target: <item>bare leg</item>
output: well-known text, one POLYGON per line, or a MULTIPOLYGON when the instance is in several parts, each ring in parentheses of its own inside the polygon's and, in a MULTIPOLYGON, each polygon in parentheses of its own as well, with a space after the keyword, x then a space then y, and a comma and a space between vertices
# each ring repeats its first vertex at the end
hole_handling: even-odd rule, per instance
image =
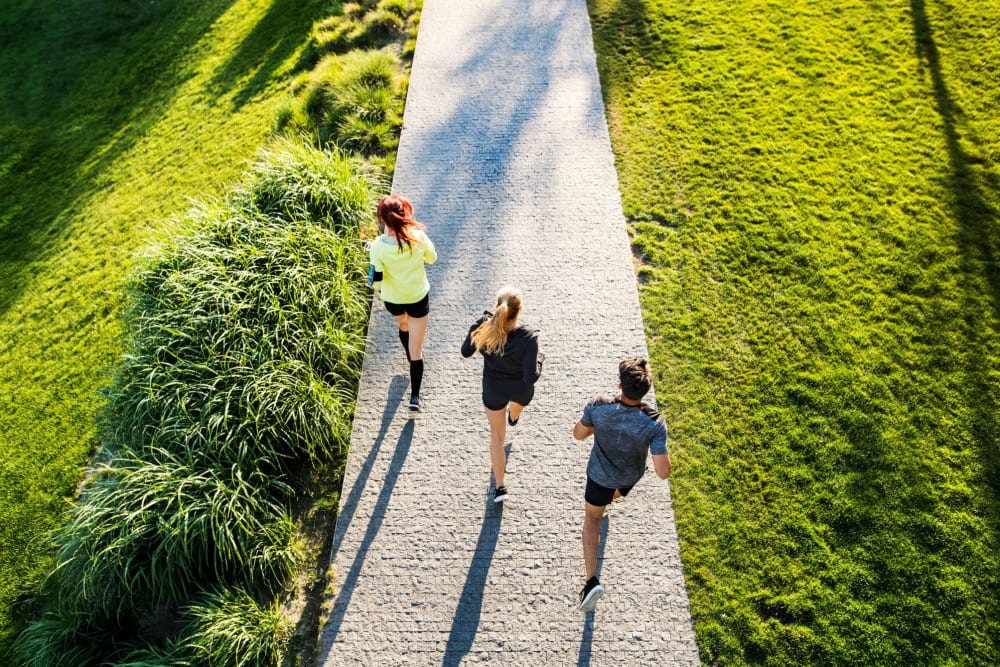
POLYGON ((505 486, 505 469, 506 455, 504 449, 504 444, 506 432, 506 417, 505 410, 493 410, 485 409, 490 427, 490 456, 496 487, 505 486))
POLYGON ((582 533, 583 553, 587 580, 597 575, 597 569, 598 551, 600 539, 600 525, 606 508, 592 505, 585 502, 585 514, 582 533))
POLYGON ((511 421, 516 422, 520 418, 521 414, 525 406, 512 401, 508 404, 508 408, 511 421))
POLYGON ((429 319, 429 314, 419 318, 412 317, 408 318, 409 332, 409 346, 410 356, 412 360, 422 360, 422 350, 429 319))

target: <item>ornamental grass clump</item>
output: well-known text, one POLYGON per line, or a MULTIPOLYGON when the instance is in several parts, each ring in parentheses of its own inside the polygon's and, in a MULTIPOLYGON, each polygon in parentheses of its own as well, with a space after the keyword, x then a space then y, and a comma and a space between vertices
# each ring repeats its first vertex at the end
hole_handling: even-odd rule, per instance
POLYGON ((75 667, 100 664, 105 653, 101 645, 107 641, 103 629, 99 624, 101 620, 85 612, 72 613, 56 607, 46 612, 43 617, 27 627, 17 638, 13 646, 13 652, 23 667, 75 667))
POLYGON ((135 339, 112 384, 104 422, 112 446, 137 452, 160 447, 187 457, 214 458, 224 463, 251 462, 279 469, 285 462, 325 458, 341 450, 348 439, 354 392, 364 348, 364 331, 369 303, 363 289, 365 258, 358 231, 371 208, 376 178, 364 175, 343 155, 282 142, 290 150, 269 152, 253 169, 247 182, 223 203, 195 205, 174 240, 147 260, 128 288, 133 297, 126 317, 135 339))
POLYGON ((356 49, 368 50, 381 48, 394 43, 406 43, 415 37, 420 11, 420 0, 365 0, 361 2, 340 4, 337 13, 318 23, 313 29, 311 49, 314 54, 341 53, 356 49))
POLYGON ((116 460, 100 469, 97 480, 88 487, 86 501, 77 506, 69 522, 56 535, 60 603, 66 608, 107 618, 150 615, 158 609, 176 609, 190 600, 209 581, 244 587, 262 594, 274 594, 290 574, 296 560, 292 540, 294 527, 283 499, 292 491, 287 484, 256 471, 245 473, 236 466, 226 470, 190 465, 164 452, 159 452, 161 461, 116 460))
POLYGON ((330 159, 330 151, 319 151, 300 141, 278 139, 275 148, 263 151, 262 158, 251 167, 246 183, 231 194, 228 204, 231 209, 242 211, 257 220, 261 216, 319 224, 338 234, 342 239, 356 238, 357 231, 370 217, 371 190, 375 175, 358 162, 341 157, 330 159))
POLYGON ((329 461, 346 449, 363 352, 369 302, 365 286, 365 257, 360 232, 383 183, 339 152, 280 142, 252 168, 246 182, 221 202, 195 204, 169 241, 143 261, 127 288, 128 352, 113 374, 101 423, 107 462, 96 468, 79 504, 54 536, 57 566, 45 585, 47 613, 15 642, 15 653, 27 665, 177 664, 275 665, 288 633, 274 606, 289 582, 299 557, 292 514, 296 474, 305 464, 329 461), (239 595, 205 593, 216 590, 239 590, 239 595))
POLYGON ((308 130, 320 145, 335 144, 345 149, 367 156, 392 154, 396 147, 401 124, 403 94, 407 81, 399 74, 400 61, 398 56, 385 50, 372 52, 352 51, 327 55, 302 82, 294 106, 279 116, 278 129, 287 134, 294 134, 308 130))
POLYGON ((291 627, 275 608, 261 605, 253 597, 240 590, 207 593, 185 611, 191 622, 191 630, 189 636, 189 648, 195 664, 216 665, 232 665, 236 667, 268 667, 279 664, 277 659, 291 635, 291 627))

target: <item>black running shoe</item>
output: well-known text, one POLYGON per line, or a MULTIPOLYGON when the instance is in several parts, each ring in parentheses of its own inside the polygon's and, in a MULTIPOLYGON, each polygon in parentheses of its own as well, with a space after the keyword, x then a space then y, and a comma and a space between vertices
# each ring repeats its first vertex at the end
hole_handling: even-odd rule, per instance
POLYGON ((603 594, 604 590, 597 577, 591 577, 586 583, 580 594, 580 601, 578 609, 582 612, 587 613, 594 610, 598 601, 603 594))
POLYGON ((497 486, 494 492, 494 502, 499 503, 504 501, 508 498, 508 494, 505 486, 497 486))
POLYGON ((419 396, 412 396, 409 402, 408 407, 408 411, 410 415, 415 415, 422 412, 421 403, 419 396))

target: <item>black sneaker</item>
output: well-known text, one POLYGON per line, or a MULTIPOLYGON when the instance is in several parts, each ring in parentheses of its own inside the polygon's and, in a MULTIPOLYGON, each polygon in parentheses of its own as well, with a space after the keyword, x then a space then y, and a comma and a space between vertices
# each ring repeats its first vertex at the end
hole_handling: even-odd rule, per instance
POLYGON ((505 486, 497 486, 494 492, 494 502, 499 503, 504 501, 508 498, 508 494, 505 486))
POLYGON ((411 416, 414 416, 422 411, 421 406, 421 402, 419 396, 412 396, 409 402, 408 407, 408 411, 411 416))
POLYGON ((598 601, 605 591, 596 576, 588 580, 585 585, 580 594, 580 601, 578 609, 582 612, 588 613, 594 610, 598 601))
POLYGON ((513 420, 511 419, 509 409, 507 412, 507 424, 512 427, 516 426, 518 423, 519 419, 513 420))

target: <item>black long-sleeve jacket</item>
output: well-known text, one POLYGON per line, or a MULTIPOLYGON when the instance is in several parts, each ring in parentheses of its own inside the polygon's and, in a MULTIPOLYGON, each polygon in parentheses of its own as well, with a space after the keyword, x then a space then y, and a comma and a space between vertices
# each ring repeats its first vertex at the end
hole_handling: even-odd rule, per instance
MULTIPOLYGON (((539 351, 537 330, 519 324, 508 333, 507 340, 502 350, 495 354, 482 353, 484 360, 484 378, 488 381, 498 381, 502 382, 517 381, 533 386, 541 375, 544 357, 539 351)), ((471 357, 477 351, 471 339, 473 332, 485 321, 492 317, 492 313, 485 312, 470 328, 461 349, 463 357, 471 357)))

